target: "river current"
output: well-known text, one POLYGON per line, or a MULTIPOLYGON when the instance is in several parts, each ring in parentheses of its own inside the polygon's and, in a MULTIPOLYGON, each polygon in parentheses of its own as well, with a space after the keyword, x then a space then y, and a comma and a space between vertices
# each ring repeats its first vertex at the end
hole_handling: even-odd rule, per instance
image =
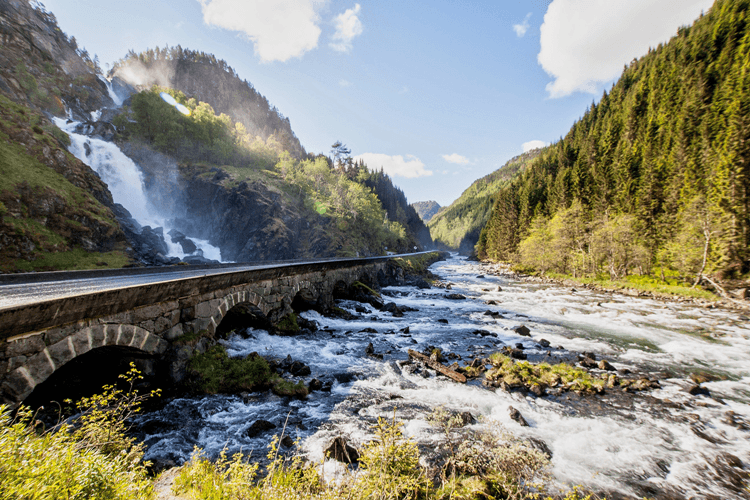
MULTIPOLYGON (((148 445, 146 459, 183 463, 197 445, 214 458, 225 447, 230 454, 241 450, 257 458, 264 456, 270 439, 286 425, 285 433, 300 441, 299 448, 312 461, 323 460, 323 451, 335 437, 343 436, 359 447, 372 437, 371 426, 379 416, 403 420, 405 436, 414 438, 426 453, 442 440, 442 432, 426 421, 435 408, 471 413, 479 421, 472 426, 479 430, 494 421, 519 438, 543 441, 551 453, 550 470, 553 486, 562 489, 576 485, 621 498, 748 498, 750 493, 741 486, 750 466, 750 319, 739 312, 526 282, 507 276, 492 276, 485 266, 455 256, 430 268, 452 288, 385 287, 384 299, 415 309, 398 318, 363 304, 341 300, 338 305, 359 317, 354 320, 327 318, 309 310, 301 315, 318 323, 319 331, 293 337, 272 336, 263 330, 250 329, 223 341, 231 356, 245 356, 254 351, 264 356, 299 360, 311 367, 311 374, 301 380, 318 379, 331 386, 330 392, 314 391, 304 400, 277 397, 270 392, 171 399, 161 409, 141 416, 135 428, 148 445), (620 388, 608 389, 604 396, 551 395, 542 397, 482 387, 478 380, 461 385, 429 370, 398 362, 408 359, 407 349, 423 351, 430 345, 469 361, 520 343, 529 356, 574 360, 583 351, 608 360, 621 374, 630 372, 658 379, 662 388, 625 395, 620 388), (711 379, 697 395, 690 394, 690 374, 701 373, 711 379), (509 407, 518 409, 530 426, 523 427, 510 417, 509 407), (270 421, 277 427, 255 433, 257 420, 270 421), (513 329, 523 324, 530 330, 531 337, 520 336, 513 329), (369 342, 382 359, 365 354, 369 342), (465 300, 448 300, 448 293, 464 294, 465 300), (552 347, 542 348, 544 338, 552 347)), ((325 468, 337 468, 329 460, 325 468)))

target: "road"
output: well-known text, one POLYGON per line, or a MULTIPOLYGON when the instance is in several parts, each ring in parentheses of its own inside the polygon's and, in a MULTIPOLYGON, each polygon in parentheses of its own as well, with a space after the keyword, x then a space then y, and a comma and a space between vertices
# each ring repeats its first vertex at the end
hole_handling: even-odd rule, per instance
MULTIPOLYGON (((258 263, 176 267, 144 268, 127 269, 16 274, 0 276, 0 310, 12 307, 68 297, 130 287, 212 275, 303 264, 311 264, 334 261, 345 261, 362 262, 383 260, 398 256, 345 259, 325 259, 286 261, 274 261, 258 263)), ((418 254, 403 254, 405 256, 418 254)))

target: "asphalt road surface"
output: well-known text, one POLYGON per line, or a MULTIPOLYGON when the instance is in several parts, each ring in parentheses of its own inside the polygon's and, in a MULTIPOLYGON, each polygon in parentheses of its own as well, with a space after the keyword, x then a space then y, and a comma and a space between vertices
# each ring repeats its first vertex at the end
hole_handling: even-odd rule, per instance
MULTIPOLYGON (((21 305, 30 304, 50 300, 129 287, 218 274, 302 264, 312 264, 335 260, 374 261, 384 260, 390 257, 376 257, 357 259, 328 258, 311 260, 281 261, 271 261, 259 263, 235 264, 225 264, 216 266, 143 268, 112 270, 35 273, 8 275, 0 275, 0 310, 21 305)), ((403 254, 403 256, 414 255, 428 252, 418 252, 414 254, 403 254)))
POLYGON ((211 269, 181 269, 168 272, 163 271, 143 274, 115 276, 107 276, 65 280, 60 280, 25 283, 0 284, 0 309, 49 300, 128 287, 217 274, 273 267, 278 264, 270 263, 266 265, 241 265, 211 269))

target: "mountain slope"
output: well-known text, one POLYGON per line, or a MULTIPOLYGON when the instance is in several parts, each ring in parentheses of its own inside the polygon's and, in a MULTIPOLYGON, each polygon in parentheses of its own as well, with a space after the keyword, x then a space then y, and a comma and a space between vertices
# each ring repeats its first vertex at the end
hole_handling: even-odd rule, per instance
POLYGON ((431 236, 435 242, 449 248, 456 249, 465 254, 471 254, 479 238, 480 231, 489 218, 495 198, 495 193, 531 161, 539 155, 541 150, 533 150, 510 159, 503 167, 479 179, 463 192, 459 198, 447 207, 443 207, 428 223, 431 236))
POLYGON ((680 28, 676 36, 626 67, 619 81, 593 105, 562 140, 546 149, 522 174, 499 192, 490 220, 482 233, 478 248, 480 256, 492 259, 515 259, 533 267, 582 274, 608 273, 614 277, 660 265, 686 276, 707 273, 736 277, 750 270, 750 0, 717 0, 711 10, 689 27, 680 28))
POLYGON ((235 71, 224 60, 218 59, 213 55, 176 46, 152 49, 137 54, 131 50, 125 58, 115 64, 108 75, 116 77, 139 90, 149 89, 153 85, 175 89, 197 100, 209 104, 216 113, 229 115, 232 124, 239 122, 251 137, 259 137, 265 142, 277 143, 279 151, 288 151, 293 157, 302 158, 307 154, 292 130, 289 120, 248 82, 239 78, 235 71))
POLYGON ((442 207, 435 201, 432 200, 428 201, 415 202, 410 205, 416 210, 416 211, 420 218, 426 223, 430 221, 438 212, 442 207))

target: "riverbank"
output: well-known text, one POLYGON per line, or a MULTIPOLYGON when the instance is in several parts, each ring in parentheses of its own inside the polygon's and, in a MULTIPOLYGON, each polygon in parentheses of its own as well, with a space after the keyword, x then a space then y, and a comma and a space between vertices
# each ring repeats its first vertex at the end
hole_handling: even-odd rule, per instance
POLYGON ((702 288, 665 284, 643 283, 628 281, 599 280, 592 278, 575 278, 570 276, 556 275, 533 275, 525 274, 514 271, 511 264, 483 261, 479 263, 487 274, 534 283, 552 284, 572 288, 576 287, 600 292, 618 294, 630 297, 636 297, 690 304, 708 308, 720 307, 728 309, 743 311, 750 311, 750 283, 734 283, 737 298, 725 298, 702 288))

